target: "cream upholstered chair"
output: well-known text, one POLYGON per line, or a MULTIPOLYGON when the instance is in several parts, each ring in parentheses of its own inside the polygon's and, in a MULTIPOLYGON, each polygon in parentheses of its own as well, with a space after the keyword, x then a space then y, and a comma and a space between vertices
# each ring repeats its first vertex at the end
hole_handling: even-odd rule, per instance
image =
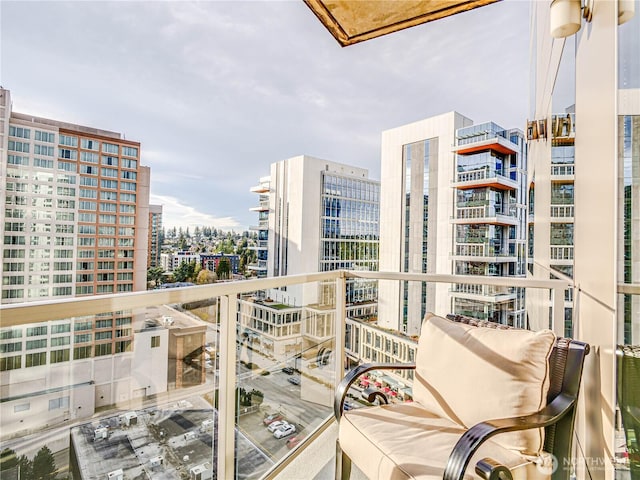
MULTIPOLYGON (((571 444, 577 399, 584 359, 589 350, 589 345, 573 340, 559 339, 549 330, 535 332, 519 329, 505 328, 496 324, 458 317, 442 318, 428 313, 423 323, 415 364, 407 365, 381 364, 360 365, 348 374, 338 387, 334 408, 340 426, 336 462, 336 479, 348 479, 352 461, 369 479, 448 479, 568 479, 570 474, 571 444), (365 372, 381 369, 415 369, 413 388, 414 402, 385 404, 343 411, 347 390, 365 372), (469 464, 475 465, 475 473, 466 469, 469 464)), ((382 393, 366 390, 369 401, 377 397, 387 400, 382 393)))

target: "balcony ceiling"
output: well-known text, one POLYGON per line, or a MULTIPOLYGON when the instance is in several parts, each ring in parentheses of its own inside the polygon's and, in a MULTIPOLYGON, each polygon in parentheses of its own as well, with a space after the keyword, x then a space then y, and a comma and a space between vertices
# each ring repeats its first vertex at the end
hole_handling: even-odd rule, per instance
POLYGON ((500 1, 500 0, 370 0, 304 0, 308 7, 313 11, 320 21, 343 47, 418 25, 500 1))

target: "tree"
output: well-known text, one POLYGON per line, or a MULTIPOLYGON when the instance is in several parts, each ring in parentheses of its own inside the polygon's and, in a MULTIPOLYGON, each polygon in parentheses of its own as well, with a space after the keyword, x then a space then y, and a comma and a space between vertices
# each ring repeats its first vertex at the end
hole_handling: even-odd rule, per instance
POLYGON ((152 267, 148 269, 147 276, 147 281, 150 282, 155 282, 155 287, 159 286, 159 285, 162 280, 164 276, 164 271, 162 267, 152 267))
POLYGON ((21 455, 18 460, 19 468, 19 480, 30 480, 35 477, 33 477, 33 464, 26 455, 21 455))
POLYGON ((216 274, 219 279, 228 279, 230 275, 231 267, 229 259, 223 257, 220 260, 216 268, 216 274))
POLYGON ((32 478, 36 480, 53 480, 55 477, 56 467, 53 455, 50 449, 45 444, 37 453, 32 462, 32 478))
POLYGON ((191 281, 194 277, 194 273, 196 264, 195 260, 191 262, 182 261, 178 267, 173 271, 174 278, 176 282, 182 282, 191 281))
POLYGON ((199 284, 206 284, 215 283, 215 282, 217 278, 215 273, 205 269, 202 269, 198 274, 196 278, 196 283, 199 284))
POLYGON ((17 466, 19 462, 18 458, 15 451, 9 448, 4 448, 0 454, 0 471, 8 470, 17 466))

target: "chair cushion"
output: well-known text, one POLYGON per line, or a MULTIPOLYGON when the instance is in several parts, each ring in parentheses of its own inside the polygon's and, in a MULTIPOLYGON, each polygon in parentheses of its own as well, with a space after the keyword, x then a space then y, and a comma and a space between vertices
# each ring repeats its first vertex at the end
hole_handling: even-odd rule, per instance
MULTIPOLYGON (((350 410, 344 413, 339 425, 339 441, 343 450, 357 467, 371 480, 399 480, 412 479, 429 480, 442 479, 444 468, 451 452, 465 429, 449 419, 436 416, 417 403, 413 402, 350 410)), ((510 468, 514 479, 540 480, 551 478, 544 471, 515 452, 506 449, 491 440, 483 444, 472 458, 466 471, 465 480, 481 478, 475 474, 475 465, 481 459, 489 457, 510 468)))
MULTIPOLYGON (((555 340, 555 335, 549 330, 534 332, 521 329, 497 329, 474 326, 451 321, 428 313, 422 327, 416 359, 417 366, 413 387, 414 399, 430 412, 468 428, 484 420, 520 416, 534 413, 546 405, 546 398, 549 385, 549 359, 555 340)), ((543 449, 544 429, 534 429, 497 435, 492 440, 506 448, 530 455, 536 455, 543 449)))

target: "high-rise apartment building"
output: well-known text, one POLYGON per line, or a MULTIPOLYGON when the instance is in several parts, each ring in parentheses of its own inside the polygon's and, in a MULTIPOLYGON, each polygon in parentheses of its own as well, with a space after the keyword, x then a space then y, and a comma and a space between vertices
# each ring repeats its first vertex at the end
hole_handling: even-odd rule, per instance
POLYGON ((148 268, 161 266, 160 258, 163 239, 162 228, 162 205, 151 205, 149 207, 149 231, 148 254, 148 259, 147 264, 148 268))
POLYGON ((2 148, 0 162, 0 188, 3 192, 0 208, 0 223, 3 229, 2 303, 12 303, 57 298, 145 290, 146 284, 148 238, 150 169, 140 164, 140 143, 125 139, 118 133, 12 112, 9 90, 2 89, 0 93, 2 100, 2 148))
MULTIPOLYGON (((526 207, 526 147, 523 132, 517 129, 506 130, 492 122, 488 122, 458 129, 456 133, 456 170, 454 178, 454 214, 452 218, 454 246, 454 274, 471 275, 525 277, 526 207)), ((457 284, 452 289, 452 312, 519 327, 526 327, 524 290, 513 287, 503 287, 457 284)))
MULTIPOLYGON (((492 122, 474 125, 471 120, 455 111, 382 132, 382 146, 380 221, 385 227, 380 234, 380 270, 393 272, 483 275, 524 275, 525 203, 524 199, 526 179, 525 149, 522 133, 516 130, 505 130, 492 122)), ((512 324, 521 324, 524 316, 522 292, 469 285, 424 284, 420 282, 403 282, 380 281, 379 325, 397 329, 411 335, 418 334, 426 311, 463 313, 485 319, 489 318, 512 324)))
MULTIPOLYGON (((267 246, 265 256, 263 242, 259 247, 259 261, 266 262, 267 276, 279 276, 340 269, 365 270, 378 270, 379 203, 379 182, 368 178, 368 170, 307 156, 299 156, 272 164, 269 179, 261 179, 259 190, 252 189, 260 194, 260 207, 254 208, 260 215, 262 237, 267 246), (268 230, 263 226, 268 220, 268 230)), ((354 282, 349 288, 347 302, 370 301, 376 299, 376 287, 370 283, 354 282)), ((295 288, 279 295, 286 304, 302 305, 322 301, 316 293, 302 292, 295 288)))
MULTIPOLYGON (((271 164, 270 177, 263 177, 252 191, 260 195, 260 205, 251 209, 259 213, 258 265, 253 266, 260 276, 280 276, 341 269, 358 270, 378 270, 379 206, 379 182, 368 178, 368 170, 306 156, 299 156, 271 164)), ((325 362, 331 351, 330 344, 317 348, 330 340, 333 333, 334 282, 324 284, 307 284, 265 292, 266 299, 240 300, 240 321, 244 334, 253 341, 255 348, 278 359, 290 359, 302 352, 312 352, 321 356, 325 362)), ((353 279, 347 282, 347 311, 357 317, 375 314, 377 295, 377 282, 353 279)))

